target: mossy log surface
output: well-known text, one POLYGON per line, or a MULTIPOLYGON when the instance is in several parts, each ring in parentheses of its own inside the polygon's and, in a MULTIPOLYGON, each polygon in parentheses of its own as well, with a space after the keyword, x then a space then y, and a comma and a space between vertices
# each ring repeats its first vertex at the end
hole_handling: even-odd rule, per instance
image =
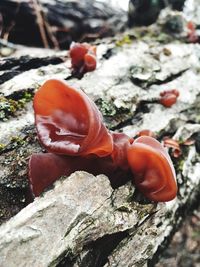
POLYGON ((155 38, 149 42, 147 38, 135 39, 132 33, 113 39, 109 39, 98 45, 98 66, 94 72, 86 74, 82 79, 78 80, 71 75, 70 62, 66 52, 43 51, 35 54, 34 50, 26 50, 30 54, 26 57, 21 50, 14 52, 12 58, 5 58, 0 61, 1 68, 0 103, 0 220, 3 224, 0 228, 0 266, 4 267, 21 266, 107 266, 152 266, 174 232, 180 223, 198 201, 200 194, 200 76, 200 45, 183 43, 179 41, 173 42, 159 43, 155 38), (158 139, 162 140, 164 136, 171 136, 181 143, 182 155, 178 158, 172 157, 176 170, 179 189, 177 198, 171 202, 159 204, 149 202, 140 195, 130 181, 117 188, 112 188, 108 178, 102 175, 96 177, 84 172, 77 172, 56 182, 54 186, 28 206, 28 193, 27 170, 28 158, 33 152, 42 151, 35 132, 32 105, 32 98, 36 90, 49 78, 66 79, 69 84, 81 89, 85 92, 95 101, 102 112, 107 126, 113 130, 120 130, 131 136, 135 136, 138 131, 144 129, 150 129, 156 133, 158 139), (177 103, 170 108, 166 108, 158 103, 160 91, 177 88, 180 93, 177 103), (183 143, 189 138, 194 141, 188 147, 183 143))

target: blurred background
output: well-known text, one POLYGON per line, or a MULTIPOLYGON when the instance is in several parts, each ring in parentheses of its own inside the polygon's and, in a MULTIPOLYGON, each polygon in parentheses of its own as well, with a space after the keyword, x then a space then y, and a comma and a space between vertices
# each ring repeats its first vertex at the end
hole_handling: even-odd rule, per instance
MULTIPOLYGON (((185 0, 109 0, 86 0, 82 1, 74 0, 0 0, 0 27, 1 39, 11 42, 24 45, 58 49, 66 49, 72 41, 91 41, 100 38, 114 35, 125 30, 129 27, 140 25, 148 25, 154 23, 158 17, 161 10, 166 7, 177 10, 183 10, 185 0)), ((192 1, 188 0, 187 6, 193 5, 192 1)))

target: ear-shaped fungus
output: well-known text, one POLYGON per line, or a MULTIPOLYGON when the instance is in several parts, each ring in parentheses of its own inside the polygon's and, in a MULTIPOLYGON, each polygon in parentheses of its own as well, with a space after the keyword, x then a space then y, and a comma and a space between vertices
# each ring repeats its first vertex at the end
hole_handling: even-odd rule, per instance
POLYGON ((164 147, 167 147, 172 149, 172 156, 176 158, 180 157, 182 153, 180 145, 179 145, 178 141, 177 141, 173 139, 168 137, 164 137, 163 139, 163 143, 164 147))
POLYGON ((141 136, 135 140, 122 133, 110 133, 103 124, 102 117, 96 106, 84 93, 69 86, 64 82, 57 80, 48 80, 37 92, 34 98, 35 121, 39 140, 49 153, 44 153, 34 154, 30 157, 29 166, 29 178, 32 191, 35 196, 38 196, 46 187, 50 185, 57 179, 63 175, 68 175, 77 170, 83 170, 93 173, 94 175, 102 173, 110 176, 112 183, 115 179, 120 180, 122 171, 128 173, 133 172, 135 184, 144 195, 151 200, 156 201, 168 201, 174 198, 177 192, 177 188, 175 178, 175 172, 169 156, 165 150, 159 142, 150 136, 141 136))
POLYGON ((92 154, 94 154, 100 157, 104 157, 110 154, 113 149, 113 142, 110 134, 103 124, 102 117, 95 104, 81 91, 68 86, 65 82, 57 80, 48 80, 37 92, 34 99, 33 105, 35 113, 35 121, 39 140, 46 149, 47 151, 58 154, 82 156, 92 154))
POLYGON ((168 201, 173 199, 176 195, 177 191, 177 187, 175 177, 175 172, 172 163, 168 154, 159 142, 153 138, 147 136, 143 136, 136 139, 132 145, 128 147, 127 154, 129 165, 134 175, 134 181, 137 188, 148 198, 154 201, 168 201))

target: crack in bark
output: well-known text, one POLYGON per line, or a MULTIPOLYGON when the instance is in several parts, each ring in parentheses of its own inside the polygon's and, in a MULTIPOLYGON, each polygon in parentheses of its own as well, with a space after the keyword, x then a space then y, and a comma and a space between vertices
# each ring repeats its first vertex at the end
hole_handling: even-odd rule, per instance
MULTIPOLYGON (((82 252, 85 251, 82 256, 80 255, 73 255, 65 257, 57 266, 58 267, 70 266, 74 266, 74 264, 78 264, 79 267, 103 267, 108 261, 108 257, 117 247, 120 243, 120 242, 126 238, 128 238, 129 234, 133 235, 134 232, 131 232, 131 229, 127 229, 123 231, 119 231, 115 233, 109 234, 104 235, 104 236, 99 238, 94 241, 87 243, 82 247, 82 252)), ((145 217, 140 223, 134 226, 134 230, 135 228, 136 227, 140 227, 150 218, 158 211, 154 211, 146 216, 145 217)), ((108 199, 110 199, 112 207, 114 208, 113 201, 113 191, 111 195, 108 199)), ((102 204, 97 210, 103 206, 105 204, 102 204)), ((88 226, 83 229, 84 231, 88 226)), ((156 207, 152 207, 153 210, 156 207)), ((94 223, 92 221, 92 223, 90 225, 94 223)))
POLYGON ((158 80, 155 82, 151 84, 153 85, 160 85, 171 82, 172 81, 182 76, 185 72, 189 70, 189 68, 186 68, 186 69, 179 72, 175 74, 173 74, 165 79, 166 80, 158 80))
MULTIPOLYGON (((91 243, 92 250, 90 250, 90 257, 93 257, 94 261, 90 262, 91 263, 87 265, 85 261, 80 262, 80 267, 103 267, 107 262, 108 264, 108 256, 111 255, 114 250, 120 245, 121 241, 125 240, 127 238, 128 240, 130 233, 131 229, 127 229, 127 230, 109 235, 103 236, 104 237, 97 239, 92 245, 91 243), (97 259, 97 252, 99 256, 97 259), (104 248, 103 250, 102 252, 102 248, 104 248)), ((156 212, 155 212, 148 215, 147 216, 140 224, 138 224, 133 228, 142 226, 145 222, 151 218, 156 212)), ((131 235, 132 236, 134 232, 132 232, 131 235)), ((57 267, 62 267, 60 266, 59 266, 57 267)))
POLYGON ((11 58, 4 60, 0 60, 0 65, 1 71, 4 71, 4 73, 0 75, 0 84, 2 84, 7 81, 11 79, 17 75, 25 71, 31 70, 32 69, 36 69, 40 67, 50 65, 50 64, 55 65, 59 64, 64 62, 64 59, 60 57, 56 56, 42 57, 44 58, 33 57, 26 55, 28 56, 22 56, 19 58, 11 58))
POLYGON ((73 267, 75 262, 80 267, 103 267, 106 263, 109 255, 117 246, 124 238, 128 236, 128 230, 124 231, 104 236, 100 238, 99 238, 93 242, 83 248, 83 252, 85 249, 85 255, 82 256, 82 258, 79 254, 75 259, 72 255, 70 257, 69 255, 56 265, 56 267, 62 267, 66 266, 73 267))
POLYGON ((77 216, 77 219, 76 217, 70 226, 69 226, 64 236, 64 239, 70 232, 70 231, 74 229, 83 219, 87 219, 87 217, 89 217, 87 213, 85 212, 82 213, 77 216))
MULTIPOLYGON (((160 80, 155 77, 150 78, 147 80, 143 80, 139 78, 136 77, 134 78, 133 74, 130 78, 130 79, 135 85, 139 85, 140 86, 144 89, 148 89, 149 86, 156 85, 163 85, 163 84, 171 82, 182 76, 185 72, 189 70, 189 68, 187 68, 185 69, 178 72, 179 73, 172 74, 164 79, 162 80, 160 80)), ((152 75, 154 74, 153 72, 152 75)))

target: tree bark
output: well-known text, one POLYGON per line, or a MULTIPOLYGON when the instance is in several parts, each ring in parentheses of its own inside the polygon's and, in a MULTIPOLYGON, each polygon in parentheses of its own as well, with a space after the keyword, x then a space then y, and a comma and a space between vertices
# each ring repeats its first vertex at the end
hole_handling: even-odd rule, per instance
POLYGON ((43 51, 42 56, 36 56, 30 49, 29 56, 13 54, 13 58, 6 58, 1 60, 0 135, 0 205, 0 216, 1 222, 6 222, 0 228, 0 263, 1 267, 25 266, 151 266, 174 232, 180 223, 196 203, 200 195, 200 153, 200 125, 199 112, 200 80, 199 73, 200 65, 199 61, 200 45, 177 42, 159 43, 159 39, 152 39, 152 32, 156 29, 151 27, 146 29, 151 36, 148 42, 147 35, 139 40, 133 38, 138 32, 131 32, 114 39, 109 39, 98 45, 98 66, 94 72, 86 74, 80 81, 71 75, 70 62, 66 52, 43 51), (172 158, 176 169, 179 191, 176 199, 168 203, 157 204, 146 201, 140 193, 136 191, 133 184, 129 182, 116 189, 112 188, 107 177, 101 175, 96 177, 84 172, 77 172, 56 182, 54 187, 29 205, 27 174, 27 165, 29 156, 34 152, 42 151, 35 134, 32 105, 31 101, 35 91, 49 78, 66 79, 69 84, 82 89, 96 102, 104 117, 106 125, 111 129, 120 130, 131 136, 135 136, 139 130, 150 129, 156 133, 158 139, 162 140, 164 136, 173 137, 181 143, 182 155, 178 158, 172 158), (159 94, 162 90, 179 89, 180 95, 176 104, 170 108, 166 108, 158 103, 159 94), (188 146, 183 143, 191 137, 194 143, 188 146), (9 220, 16 212, 20 213, 9 220))

